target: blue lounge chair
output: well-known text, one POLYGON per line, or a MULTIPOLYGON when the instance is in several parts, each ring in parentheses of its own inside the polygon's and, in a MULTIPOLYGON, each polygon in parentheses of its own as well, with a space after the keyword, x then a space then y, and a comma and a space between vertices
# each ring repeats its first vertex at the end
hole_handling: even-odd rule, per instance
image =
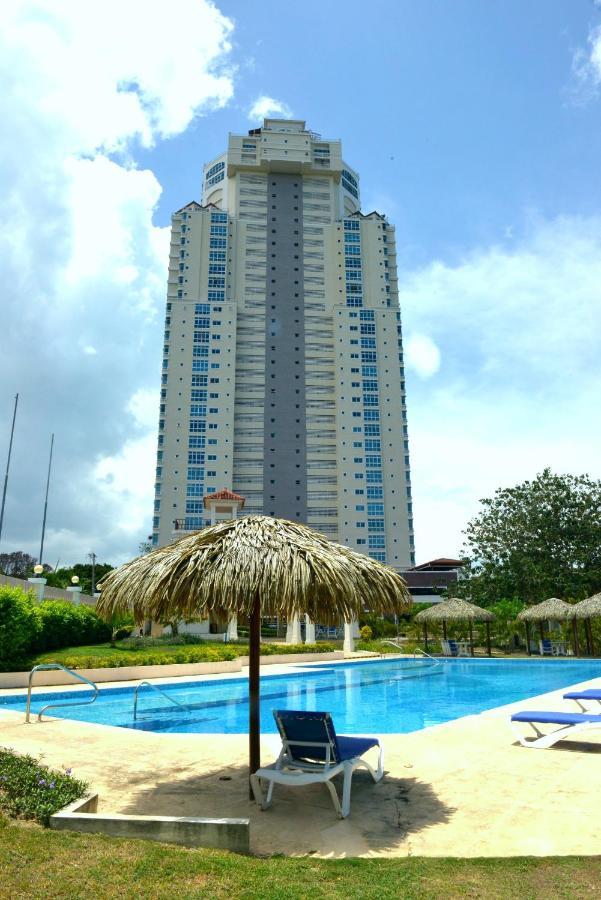
POLYGON ((455 657, 459 656, 459 648, 457 642, 451 639, 446 640, 444 638, 441 642, 441 646, 445 657, 455 657))
POLYGON ((564 738, 569 737, 578 732, 601 728, 601 715, 596 715, 589 713, 581 713, 523 710, 511 716, 511 727, 522 746, 540 748, 548 748, 564 738), (528 738, 523 735, 520 729, 513 723, 526 723, 530 725, 535 733, 534 737, 528 738), (541 724, 553 724, 562 726, 545 735, 537 726, 541 724))
POLYGON ((601 703, 601 689, 596 688, 594 689, 587 689, 579 691, 572 691, 564 694, 562 698, 573 700, 575 701, 583 712, 587 712, 587 706, 579 701, 586 700, 592 700, 601 703))
POLYGON ((554 655, 553 642, 549 639, 544 639, 539 641, 539 651, 541 656, 548 655, 554 655))
POLYGON ((384 753, 378 739, 373 737, 360 737, 336 735, 330 713, 287 710, 273 710, 274 716, 282 742, 282 749, 275 763, 259 770, 251 776, 251 784, 256 801, 265 810, 271 805, 274 785, 301 786, 316 783, 324 783, 329 791, 335 808, 340 818, 348 817, 350 810, 351 786, 353 772, 360 767, 367 768, 375 783, 383 778, 384 753), (378 748, 378 762, 376 770, 361 757, 372 748, 378 748), (342 804, 332 780, 338 773, 343 773, 342 804), (267 781, 269 785, 266 796, 262 792, 261 781, 267 781))

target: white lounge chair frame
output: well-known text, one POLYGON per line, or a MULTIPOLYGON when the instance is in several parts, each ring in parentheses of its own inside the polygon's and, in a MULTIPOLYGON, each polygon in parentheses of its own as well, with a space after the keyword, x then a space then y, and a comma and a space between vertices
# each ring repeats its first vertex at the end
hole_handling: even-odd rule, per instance
POLYGON ((543 749, 549 748, 558 742, 577 733, 601 728, 601 722, 583 722, 561 725, 550 733, 544 733, 537 726, 537 724, 547 724, 552 725, 552 723, 519 722, 509 721, 513 732, 522 746, 543 749), (519 727, 521 725, 530 725, 536 735, 529 738, 523 734, 519 727))
POLYGON ((377 768, 375 769, 361 757, 356 757, 337 763, 332 758, 332 747, 331 743, 292 741, 295 747, 301 746, 322 748, 325 752, 325 763, 300 763, 292 758, 288 745, 288 741, 282 738, 282 749, 275 763, 270 766, 261 768, 250 777, 253 793, 257 802, 263 810, 268 809, 272 802, 275 783, 292 787, 303 786, 316 783, 324 783, 329 790, 335 810, 340 818, 346 818, 350 812, 352 777, 357 768, 366 768, 376 783, 382 779, 384 774, 384 751, 381 745, 377 747, 379 751, 377 768), (332 780, 338 773, 343 773, 343 786, 341 803, 332 780), (261 779, 269 783, 266 795, 262 792, 261 779))

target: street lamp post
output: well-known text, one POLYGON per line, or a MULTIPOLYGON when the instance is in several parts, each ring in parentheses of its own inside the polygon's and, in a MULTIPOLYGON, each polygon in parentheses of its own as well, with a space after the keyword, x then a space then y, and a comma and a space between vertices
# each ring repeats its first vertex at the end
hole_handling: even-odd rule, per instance
POLYGON ((94 598, 96 582, 95 581, 95 563, 97 558, 96 553, 92 552, 88 554, 88 558, 91 560, 91 594, 94 598))

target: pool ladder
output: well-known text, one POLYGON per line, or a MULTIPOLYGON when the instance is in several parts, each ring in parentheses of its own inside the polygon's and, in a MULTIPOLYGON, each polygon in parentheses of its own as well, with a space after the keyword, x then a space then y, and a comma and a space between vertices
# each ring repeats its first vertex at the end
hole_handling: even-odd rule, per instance
POLYGON ((98 698, 99 690, 96 684, 78 673, 58 663, 52 663, 48 664, 41 664, 33 667, 29 674, 25 722, 30 724, 30 712, 33 675, 38 671, 61 670, 91 687, 95 692, 93 697, 89 699, 58 703, 51 703, 46 705, 38 712, 37 721, 41 721, 43 713, 52 708, 80 705, 85 705, 93 703, 98 698))
POLYGON ((148 686, 168 700, 173 704, 186 711, 190 711, 190 707, 182 703, 171 696, 168 693, 149 681, 142 681, 135 687, 134 694, 133 716, 134 722, 137 718, 138 696, 140 688, 144 686, 148 686))

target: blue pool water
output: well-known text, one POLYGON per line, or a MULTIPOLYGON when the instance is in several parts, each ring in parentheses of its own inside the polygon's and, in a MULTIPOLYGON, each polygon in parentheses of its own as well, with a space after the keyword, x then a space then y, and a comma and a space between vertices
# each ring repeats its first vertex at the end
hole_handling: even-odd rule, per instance
MULTIPOLYGON (((266 675, 261 677, 261 724, 263 733, 276 731, 271 710, 279 708, 325 710, 332 713, 338 731, 342 733, 389 733, 413 731, 601 676, 601 660, 445 660, 433 668, 428 662, 398 659, 327 666, 315 664, 302 667, 293 675, 266 675)), ((133 687, 102 688, 99 698, 89 706, 66 707, 50 710, 48 715, 108 725, 162 732, 195 733, 245 733, 248 725, 248 683, 245 677, 161 685, 161 689, 190 708, 183 711, 147 686, 140 690, 137 721, 133 720, 133 687)), ((74 698, 74 691, 33 694, 32 709, 35 713, 45 704, 74 698)), ((25 710, 25 695, 0 697, 0 709, 25 710)))

